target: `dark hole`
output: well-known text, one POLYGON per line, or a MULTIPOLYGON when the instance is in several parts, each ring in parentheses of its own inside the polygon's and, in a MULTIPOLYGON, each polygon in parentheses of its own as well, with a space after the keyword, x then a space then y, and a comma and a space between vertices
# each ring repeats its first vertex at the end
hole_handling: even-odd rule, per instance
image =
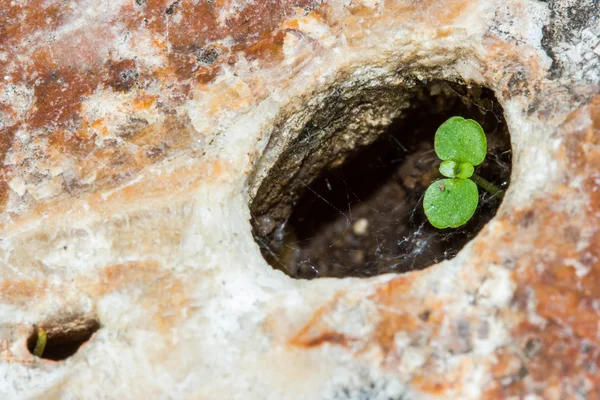
POLYGON ((485 162, 476 168, 476 173, 504 190, 508 187, 511 167, 511 153, 510 140, 502 110, 491 91, 481 87, 468 88, 463 85, 445 82, 434 82, 419 89, 404 117, 392 123, 384 134, 373 143, 360 149, 337 168, 326 170, 303 190, 288 220, 280 226, 278 236, 267 238, 256 237, 265 258, 274 268, 282 270, 292 277, 308 279, 320 277, 366 277, 389 272, 404 272, 425 268, 445 259, 452 259, 466 243, 473 238, 496 213, 500 200, 480 188, 479 206, 473 218, 464 226, 454 229, 437 229, 430 225, 423 212, 422 199, 425 191, 431 182, 441 177, 438 171, 439 161, 433 150, 434 135, 439 125, 452 116, 461 116, 477 120, 484 128, 488 142, 488 153, 485 162))
POLYGON ((431 313, 432 312, 428 310, 419 314, 419 317, 422 321, 427 322, 429 319, 431 313))
MULTIPOLYGON (((58 361, 63 360, 75 354, 82 344, 89 340, 94 333, 100 328, 100 324, 96 319, 82 318, 69 318, 71 319, 45 324, 38 325, 46 331, 47 341, 44 351, 40 358, 58 361)), ((27 340, 27 346, 32 355, 38 339, 38 327, 34 326, 33 330, 27 340)))

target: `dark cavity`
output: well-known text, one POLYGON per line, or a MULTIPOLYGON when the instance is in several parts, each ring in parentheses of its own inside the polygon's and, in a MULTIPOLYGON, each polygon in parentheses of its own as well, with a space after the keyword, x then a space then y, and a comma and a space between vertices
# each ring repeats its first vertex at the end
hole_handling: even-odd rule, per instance
POLYGON ((422 203, 424 193, 431 182, 442 177, 438 172, 439 160, 433 151, 434 135, 437 128, 450 116, 461 116, 478 121, 485 130, 488 141, 488 153, 485 162, 476 168, 476 173, 503 189, 508 188, 511 169, 511 150, 509 133, 503 115, 503 110, 490 90, 479 86, 468 87, 460 84, 447 82, 433 82, 418 89, 409 109, 397 120, 373 143, 358 149, 339 167, 322 171, 319 177, 300 190, 289 217, 270 235, 262 237, 254 233, 264 257, 271 266, 295 278, 306 279, 325 277, 368 277, 391 272, 400 273, 423 269, 441 261, 453 258, 496 214, 501 200, 480 189, 479 205, 473 218, 465 226, 454 229, 439 230, 429 224, 423 212, 422 203))

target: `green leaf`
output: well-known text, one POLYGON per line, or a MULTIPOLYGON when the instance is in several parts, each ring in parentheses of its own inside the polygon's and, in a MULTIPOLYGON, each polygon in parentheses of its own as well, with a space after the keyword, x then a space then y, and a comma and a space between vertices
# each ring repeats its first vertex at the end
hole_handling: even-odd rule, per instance
POLYGON ((459 117, 451 117, 439 127, 435 135, 434 145, 435 151, 439 158, 445 161, 450 160, 460 164, 467 163, 476 166, 482 163, 487 153, 487 141, 483 129, 476 121, 459 117))
POLYGON ((473 215, 478 204, 478 192, 477 185, 472 181, 468 179, 442 179, 432 183, 426 191, 423 204, 425 213, 430 223, 435 227, 440 229, 449 228, 455 228, 465 224, 473 215))
POLYGON ((453 161, 449 160, 447 161, 442 161, 439 168, 440 173, 444 176, 450 178, 456 178, 459 171, 459 164, 453 161))
POLYGON ((469 163, 463 163, 459 164, 454 161, 449 160, 441 162, 439 169, 440 173, 444 176, 449 178, 453 178, 468 179, 473 175, 474 171, 474 167, 469 163))
POLYGON ((474 168, 472 164, 468 163, 463 163, 458 166, 458 172, 456 176, 461 179, 467 179, 471 177, 474 173, 474 168))

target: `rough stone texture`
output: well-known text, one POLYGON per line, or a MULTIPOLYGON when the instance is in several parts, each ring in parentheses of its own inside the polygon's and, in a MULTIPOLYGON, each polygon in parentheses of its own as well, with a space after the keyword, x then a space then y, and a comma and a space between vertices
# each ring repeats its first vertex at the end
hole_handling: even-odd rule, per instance
POLYGON ((600 84, 600 36, 597 0, 465 0, 329 1, 156 0, 112 1, 3 0, 0 15, 0 398, 386 399, 415 398, 600 398, 600 84), (295 281, 266 265, 251 234, 249 205, 260 183, 310 121, 324 117, 332 93, 342 94, 339 121, 308 133, 313 150, 327 147, 323 137, 340 134, 347 123, 349 139, 377 134, 401 107, 407 82, 434 78, 473 82, 492 88, 503 106, 514 144, 512 184, 495 219, 454 259, 420 272, 364 279, 295 281), (34 323, 59 331, 65 323, 98 319, 101 327, 73 357, 59 362, 35 359, 25 345, 34 323), (382 115, 370 103, 369 87, 389 92, 380 98, 382 115), (362 113, 347 109, 362 95, 367 100, 362 113))

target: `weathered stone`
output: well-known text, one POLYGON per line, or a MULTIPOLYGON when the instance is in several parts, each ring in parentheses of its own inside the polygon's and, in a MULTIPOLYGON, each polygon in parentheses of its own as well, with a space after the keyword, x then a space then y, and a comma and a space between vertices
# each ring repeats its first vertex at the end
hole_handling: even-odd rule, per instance
POLYGON ((330 1, 109 1, 5 1, 0 10, 0 393, 3 398, 55 398, 390 399, 427 397, 454 398, 600 398, 599 338, 600 274, 600 105, 599 8, 596 0, 520 0, 330 1), (436 78, 489 86, 501 102, 511 132, 513 155, 511 185, 495 219, 455 258, 418 272, 365 279, 293 280, 265 263, 251 234, 250 207, 285 207, 286 185, 293 189, 324 166, 341 161, 352 146, 371 141, 408 106, 416 83, 436 78), (26 346, 36 324, 55 337, 73 338, 94 332, 90 340, 65 362, 35 358, 26 346), (261 182, 274 177, 283 190, 256 198, 261 182))

